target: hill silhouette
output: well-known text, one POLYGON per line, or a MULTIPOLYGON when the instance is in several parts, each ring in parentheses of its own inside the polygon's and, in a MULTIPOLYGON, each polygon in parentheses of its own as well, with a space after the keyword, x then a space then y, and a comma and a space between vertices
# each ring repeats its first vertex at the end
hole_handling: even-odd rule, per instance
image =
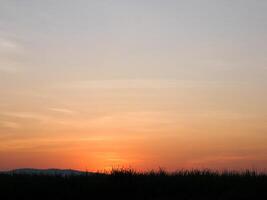
POLYGON ((22 169, 17 169, 4 172, 1 172, 6 174, 27 175, 54 175, 61 176, 78 175, 82 175, 86 173, 88 174, 90 172, 86 172, 70 169, 58 169, 54 168, 48 169, 44 169, 26 168, 20 168, 22 169))

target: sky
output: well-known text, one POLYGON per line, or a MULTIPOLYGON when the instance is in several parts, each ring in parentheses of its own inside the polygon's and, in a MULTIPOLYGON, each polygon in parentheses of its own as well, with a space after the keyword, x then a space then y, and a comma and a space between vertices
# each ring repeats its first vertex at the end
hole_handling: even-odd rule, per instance
POLYGON ((199 168, 224 169, 252 169, 263 170, 267 168, 267 2, 263 0, 141 0, 56 0, 0 0, 0 170, 29 167, 40 168, 69 168, 94 171, 122 167, 130 167, 140 170, 156 169, 160 167, 169 170, 199 168))

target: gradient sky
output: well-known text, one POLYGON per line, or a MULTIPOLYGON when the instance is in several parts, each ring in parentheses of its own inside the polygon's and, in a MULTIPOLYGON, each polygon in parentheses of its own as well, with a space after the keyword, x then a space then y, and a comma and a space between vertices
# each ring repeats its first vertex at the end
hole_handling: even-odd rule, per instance
POLYGON ((160 166, 169 170, 185 168, 241 169, 246 168, 267 169, 267 0, 261 0, 138 0, 23 0, 0 0, 0 170, 4 170, 23 167, 50 168, 72 168, 86 170, 101 170, 121 166, 130 166, 140 170, 156 169, 160 166))

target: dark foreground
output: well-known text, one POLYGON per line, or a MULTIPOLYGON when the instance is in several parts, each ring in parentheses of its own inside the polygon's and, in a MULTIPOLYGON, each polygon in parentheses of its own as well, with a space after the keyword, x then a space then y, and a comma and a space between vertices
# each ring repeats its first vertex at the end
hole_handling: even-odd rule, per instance
POLYGON ((45 199, 50 200, 67 200, 91 199, 95 200, 104 199, 122 199, 127 200, 136 199, 140 200, 144 199, 163 200, 171 199, 188 200, 194 199, 199 200, 211 200, 246 199, 263 199, 267 200, 267 175, 252 172, 236 173, 232 172, 220 173, 216 173, 208 171, 184 171, 171 174, 166 174, 164 171, 144 173, 137 173, 131 170, 116 170, 109 174, 88 174, 68 176, 40 175, 36 175, 0 174, 0 199, 6 200, 13 199, 19 200, 23 199, 32 200, 41 200, 45 199))

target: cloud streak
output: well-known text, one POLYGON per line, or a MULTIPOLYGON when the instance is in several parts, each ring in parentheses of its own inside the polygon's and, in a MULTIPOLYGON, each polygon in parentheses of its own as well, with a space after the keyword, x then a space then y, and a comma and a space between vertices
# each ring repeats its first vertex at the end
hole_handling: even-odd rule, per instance
POLYGON ((23 63, 21 62, 22 60, 20 59, 24 56, 25 50, 24 46, 18 39, 9 37, 5 37, 0 35, 0 71, 8 73, 15 73, 20 70, 21 67, 23 63))
MULTIPOLYGON (((174 80, 158 79, 126 79, 124 80, 99 80, 79 81, 75 81, 59 85, 60 88, 75 89, 164 89, 173 88, 184 87, 188 88, 193 87, 220 87, 233 86, 233 83, 227 83, 220 81, 198 81, 182 80, 178 80, 172 79, 174 80)), ((244 83, 238 83, 241 84, 246 84, 244 83)))
POLYGON ((21 126, 17 123, 12 121, 0 121, 0 127, 8 128, 15 129, 19 128, 21 126))
POLYGON ((69 109, 63 108, 48 108, 49 110, 55 112, 65 114, 73 114, 74 112, 74 111, 69 109))
POLYGON ((11 39, 7 37, 1 37, 0 35, 0 52, 11 53, 11 52, 14 53, 19 53, 21 52, 23 48, 20 42, 19 43, 17 39, 11 39))

